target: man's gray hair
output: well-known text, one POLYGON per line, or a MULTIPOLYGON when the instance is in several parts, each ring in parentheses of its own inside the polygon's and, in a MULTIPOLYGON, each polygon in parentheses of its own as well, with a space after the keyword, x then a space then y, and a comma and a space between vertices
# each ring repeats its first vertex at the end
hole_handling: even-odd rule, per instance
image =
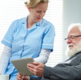
POLYGON ((81 33, 81 23, 73 23, 72 25, 71 23, 68 29, 68 33, 73 27, 78 27, 81 33))

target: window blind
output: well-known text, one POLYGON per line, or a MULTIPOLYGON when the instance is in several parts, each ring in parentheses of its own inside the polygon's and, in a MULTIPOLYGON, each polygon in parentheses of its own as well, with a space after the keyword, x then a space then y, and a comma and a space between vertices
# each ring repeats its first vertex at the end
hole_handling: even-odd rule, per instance
POLYGON ((49 10, 48 15, 49 17, 46 18, 51 21, 55 27, 55 33, 56 33, 56 35, 54 40, 54 51, 50 55, 49 59, 46 65, 48 65, 49 66, 50 65, 50 66, 53 66, 60 62, 63 60, 63 42, 64 40, 63 40, 63 5, 65 5, 63 4, 63 0, 52 0, 50 1, 49 9, 48 10, 49 10), (50 18, 50 19, 49 19, 50 18))
MULTIPOLYGON (((54 51, 50 54, 49 59, 46 65, 54 66, 55 65, 59 62, 60 62, 64 59, 62 58, 63 52, 63 46, 62 48, 63 44, 63 0, 48 0, 50 1, 49 4, 48 9, 44 18, 53 23, 55 27, 55 31, 56 35, 54 41, 54 51)), ((1 1, 0 2, 0 41, 1 41, 9 27, 12 22, 13 21, 19 18, 21 18, 27 16, 29 13, 27 9, 24 4, 24 2, 27 0, 3 0, 1 1)), ((1 55, 1 54, 3 50, 4 45, 0 43, 0 57, 1 55)))

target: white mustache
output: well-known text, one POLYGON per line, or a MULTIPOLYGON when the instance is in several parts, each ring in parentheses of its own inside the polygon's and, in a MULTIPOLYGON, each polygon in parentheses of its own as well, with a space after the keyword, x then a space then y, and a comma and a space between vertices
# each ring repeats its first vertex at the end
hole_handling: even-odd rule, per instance
POLYGON ((74 44, 67 44, 68 48, 70 46, 74 46, 74 44))

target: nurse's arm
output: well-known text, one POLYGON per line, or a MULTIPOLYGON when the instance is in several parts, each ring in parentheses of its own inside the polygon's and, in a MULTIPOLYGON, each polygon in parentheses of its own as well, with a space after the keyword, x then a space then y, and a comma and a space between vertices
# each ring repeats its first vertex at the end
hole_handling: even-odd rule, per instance
POLYGON ((51 50, 49 49, 41 49, 41 51, 38 57, 33 59, 35 60, 33 61, 38 62, 40 62, 44 64, 48 61, 50 53, 51 53, 51 50))

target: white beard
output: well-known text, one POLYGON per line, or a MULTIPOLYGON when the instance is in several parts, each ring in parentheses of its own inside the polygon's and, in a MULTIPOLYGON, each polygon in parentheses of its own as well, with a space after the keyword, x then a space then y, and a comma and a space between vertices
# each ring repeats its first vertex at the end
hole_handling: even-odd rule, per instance
POLYGON ((79 42, 76 47, 74 44, 69 44, 74 46, 74 48, 70 50, 68 46, 67 45, 67 50, 65 51, 65 55, 69 56, 67 57, 72 57, 73 56, 80 51, 81 51, 81 42, 79 42))

